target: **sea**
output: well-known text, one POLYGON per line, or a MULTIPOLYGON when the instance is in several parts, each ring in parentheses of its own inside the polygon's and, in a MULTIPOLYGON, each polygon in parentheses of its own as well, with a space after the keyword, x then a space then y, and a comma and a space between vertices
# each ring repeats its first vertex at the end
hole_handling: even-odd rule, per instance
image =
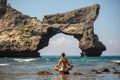
POLYGON ((93 57, 89 57, 71 56, 66 56, 67 60, 68 58, 69 63, 74 65, 73 69, 71 70, 69 75, 61 75, 56 71, 52 68, 52 66, 57 64, 59 60, 60 56, 41 56, 43 57, 39 57, 33 58, 32 57, 26 58, 0 58, 0 80, 120 80, 120 74, 114 74, 113 75, 112 70, 115 69, 120 72, 120 65, 119 65, 115 62, 119 62, 120 60, 120 56, 109 56, 93 57), (100 70, 101 68, 105 68, 109 69, 110 72, 105 72, 100 74, 96 74, 91 72, 93 70, 100 70), (52 73, 54 74, 52 75, 38 75, 37 72, 44 70, 51 72, 52 73), (83 74, 81 75, 73 75, 74 72, 79 72, 83 74))

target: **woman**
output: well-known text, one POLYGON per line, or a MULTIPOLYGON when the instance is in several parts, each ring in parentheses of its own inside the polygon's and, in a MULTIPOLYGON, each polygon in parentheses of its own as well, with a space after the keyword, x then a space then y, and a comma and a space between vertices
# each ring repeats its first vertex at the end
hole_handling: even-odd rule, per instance
POLYGON ((67 59, 65 58, 65 54, 64 51, 61 55, 61 57, 57 65, 53 66, 53 67, 55 70, 61 72, 59 73, 69 74, 69 72, 73 67, 73 65, 69 64, 67 59), (61 68, 58 67, 61 65, 61 68))

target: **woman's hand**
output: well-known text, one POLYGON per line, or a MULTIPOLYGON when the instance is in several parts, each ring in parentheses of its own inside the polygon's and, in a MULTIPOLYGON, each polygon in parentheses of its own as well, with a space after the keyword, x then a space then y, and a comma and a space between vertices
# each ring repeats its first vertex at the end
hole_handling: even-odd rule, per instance
POLYGON ((52 67, 59 67, 57 65, 53 65, 52 67))
POLYGON ((73 65, 71 63, 69 66, 73 67, 73 65))

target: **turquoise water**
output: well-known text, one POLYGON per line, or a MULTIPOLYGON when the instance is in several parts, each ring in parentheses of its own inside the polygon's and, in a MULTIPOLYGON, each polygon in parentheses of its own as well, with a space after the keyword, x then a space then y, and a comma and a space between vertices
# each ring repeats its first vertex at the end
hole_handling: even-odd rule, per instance
MULTIPOLYGON (((61 76, 58 77, 59 74, 52 68, 52 65, 56 65, 60 57, 58 56, 41 56, 43 57, 31 58, 0 58, 0 80, 31 80, 62 80, 58 78, 61 76), (42 70, 47 70, 53 73, 53 75, 49 76, 44 76, 36 75, 37 72, 42 70), (53 78, 57 76, 57 78, 53 78)), ((101 80, 101 76, 104 76, 102 80, 104 80, 108 79, 110 80, 115 79, 117 80, 118 79, 120 75, 114 75, 110 73, 108 74, 93 75, 90 71, 94 69, 98 69, 97 70, 104 67, 110 69, 111 71, 113 67, 120 71, 120 65, 119 65, 113 62, 116 61, 120 61, 120 56, 110 56, 94 57, 88 57, 72 56, 67 56, 66 58, 68 59, 69 63, 74 65, 74 68, 69 72, 72 74, 77 71, 82 73, 86 75, 82 76, 78 76, 78 78, 72 79, 75 77, 70 78, 71 76, 66 77, 69 78, 66 80, 83 80, 82 78, 84 78, 84 80, 97 80, 101 80), (109 77, 112 76, 110 79, 107 77, 109 77), (88 79, 85 79, 86 78, 88 79)))

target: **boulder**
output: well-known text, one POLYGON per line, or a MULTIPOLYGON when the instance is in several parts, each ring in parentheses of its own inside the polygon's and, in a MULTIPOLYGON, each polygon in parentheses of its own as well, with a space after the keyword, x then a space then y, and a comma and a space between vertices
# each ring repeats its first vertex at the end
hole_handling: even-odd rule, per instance
POLYGON ((82 75, 82 73, 78 72, 74 72, 73 75, 82 75))
POLYGON ((100 74, 103 73, 96 70, 91 70, 92 73, 96 74, 100 74))
POLYGON ((110 72, 108 68, 102 68, 101 67, 100 72, 110 72))
POLYGON ((51 75, 54 74, 50 72, 45 70, 43 70, 38 72, 37 71, 37 75, 51 75))
POLYGON ((120 72, 118 70, 114 69, 112 71, 113 74, 120 74, 120 72))

